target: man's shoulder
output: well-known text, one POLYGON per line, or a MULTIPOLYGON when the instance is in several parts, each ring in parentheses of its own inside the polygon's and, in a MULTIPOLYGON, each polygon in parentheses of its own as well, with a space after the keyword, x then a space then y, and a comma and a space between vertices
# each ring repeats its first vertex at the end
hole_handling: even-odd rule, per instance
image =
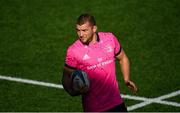
POLYGON ((109 40, 109 41, 113 39, 115 36, 112 32, 98 32, 98 33, 100 40, 109 40))
POLYGON ((74 50, 72 51, 77 50, 79 50, 77 49, 82 47, 82 43, 78 40, 77 40, 71 44, 68 48, 68 50, 74 50))
POLYGON ((98 35, 101 36, 113 36, 113 33, 111 32, 98 32, 98 35))

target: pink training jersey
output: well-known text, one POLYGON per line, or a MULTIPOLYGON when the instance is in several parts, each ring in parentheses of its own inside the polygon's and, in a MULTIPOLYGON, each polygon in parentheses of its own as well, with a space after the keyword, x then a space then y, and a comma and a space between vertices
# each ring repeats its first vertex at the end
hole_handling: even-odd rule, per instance
POLYGON ((104 32, 100 32, 97 34, 98 38, 96 43, 91 43, 87 45, 82 44, 80 40, 78 40, 68 48, 67 53, 65 64, 69 67, 82 70, 86 72, 88 74, 90 81, 90 88, 88 92, 84 95, 82 95, 83 107, 85 112, 98 112, 107 110, 120 104, 123 102, 122 98, 121 98, 117 80, 116 81, 115 60, 115 56, 119 54, 121 51, 121 47, 116 37, 111 33, 104 32))

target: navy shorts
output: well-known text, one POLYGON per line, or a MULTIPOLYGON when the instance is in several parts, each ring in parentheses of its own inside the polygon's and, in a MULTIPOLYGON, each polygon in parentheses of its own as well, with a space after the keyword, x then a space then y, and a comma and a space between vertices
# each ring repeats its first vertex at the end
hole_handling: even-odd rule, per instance
POLYGON ((121 104, 120 104, 104 112, 127 112, 127 109, 124 103, 123 103, 121 104))

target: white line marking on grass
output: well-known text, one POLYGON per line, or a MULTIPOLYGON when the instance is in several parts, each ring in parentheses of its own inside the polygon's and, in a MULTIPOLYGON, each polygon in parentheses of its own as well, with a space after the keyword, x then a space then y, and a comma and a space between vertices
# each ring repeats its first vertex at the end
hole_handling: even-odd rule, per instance
POLYGON ((149 101, 149 99, 144 97, 133 96, 129 95, 125 95, 121 94, 122 98, 125 98, 134 100, 145 101, 149 101))
POLYGON ((170 98, 175 96, 180 95, 180 90, 173 92, 159 97, 155 98, 156 99, 161 100, 170 98))
POLYGON ((37 85, 50 87, 63 89, 63 86, 61 85, 50 83, 43 82, 34 80, 25 79, 12 77, 8 76, 4 76, 0 75, 0 79, 11 81, 13 81, 23 83, 37 85))
POLYGON ((143 107, 148 105, 152 103, 153 102, 147 101, 145 101, 140 103, 127 107, 127 110, 130 111, 143 107))
POLYGON ((169 105, 177 107, 180 107, 180 104, 176 102, 172 102, 162 100, 164 99, 167 99, 175 96, 180 95, 180 90, 173 92, 156 98, 148 98, 140 97, 136 98, 136 96, 128 96, 124 95, 124 98, 134 99, 135 101, 135 99, 143 101, 145 101, 128 107, 128 111, 130 111, 143 107, 153 103, 157 103, 162 104, 169 105))
MULTIPOLYGON (((130 111, 146 106, 153 103, 157 103, 161 104, 174 106, 176 107, 180 107, 180 103, 173 102, 167 101, 162 100, 165 99, 170 98, 175 96, 180 95, 180 90, 173 92, 156 98, 149 98, 134 96, 129 95, 125 95, 121 94, 122 98, 125 98, 135 100, 143 101, 143 102, 127 107, 128 111, 130 111)), ((56 84, 39 81, 26 79, 19 78, 8 76, 4 76, 0 75, 0 79, 5 80, 18 82, 23 83, 37 85, 43 86, 56 88, 63 89, 63 86, 60 84, 56 84)))
POLYGON ((176 102, 173 102, 161 100, 156 100, 153 102, 166 105, 176 106, 174 107, 180 107, 180 104, 176 102))

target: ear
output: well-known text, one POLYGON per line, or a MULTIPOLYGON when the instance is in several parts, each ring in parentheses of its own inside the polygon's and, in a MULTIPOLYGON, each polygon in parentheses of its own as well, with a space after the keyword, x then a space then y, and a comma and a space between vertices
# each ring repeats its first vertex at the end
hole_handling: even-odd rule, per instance
POLYGON ((93 32, 96 32, 97 30, 97 26, 93 26, 93 32))

